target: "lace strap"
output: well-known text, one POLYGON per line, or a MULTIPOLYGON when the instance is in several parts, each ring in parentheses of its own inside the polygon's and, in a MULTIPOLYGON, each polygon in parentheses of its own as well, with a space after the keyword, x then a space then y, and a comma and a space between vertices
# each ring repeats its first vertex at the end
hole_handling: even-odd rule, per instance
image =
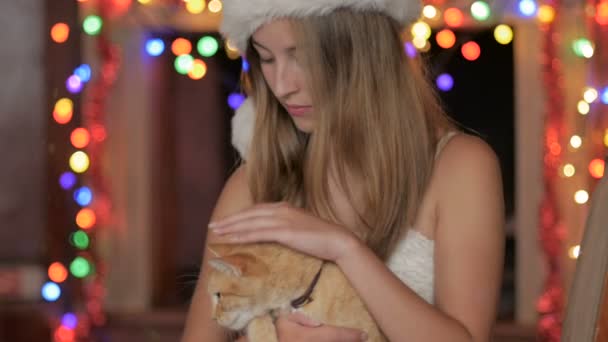
POLYGON ((436 160, 443 149, 451 139, 452 138, 458 134, 459 133, 455 131, 451 131, 447 133, 438 141, 435 157, 436 160))

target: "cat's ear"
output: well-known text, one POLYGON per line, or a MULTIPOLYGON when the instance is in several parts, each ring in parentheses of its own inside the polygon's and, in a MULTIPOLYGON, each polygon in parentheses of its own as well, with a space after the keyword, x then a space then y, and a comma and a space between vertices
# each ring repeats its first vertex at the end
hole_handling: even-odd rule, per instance
POLYGON ((239 277, 243 275, 242 274, 241 270, 228 262, 223 258, 213 258, 208 261, 208 262, 211 267, 216 270, 231 276, 239 277))
POLYGON ((217 258, 213 258, 209 260, 209 265, 213 268, 228 275, 237 277, 248 276, 253 276, 266 274, 268 270, 266 266, 254 256, 250 254, 239 253, 239 254, 228 255, 217 258))

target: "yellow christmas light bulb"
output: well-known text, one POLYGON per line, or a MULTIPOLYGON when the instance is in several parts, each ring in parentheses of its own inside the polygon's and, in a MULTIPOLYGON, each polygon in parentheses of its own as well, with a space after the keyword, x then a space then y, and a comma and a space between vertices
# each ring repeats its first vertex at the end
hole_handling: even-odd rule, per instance
POLYGON ((577 149, 581 147, 582 143, 582 139, 581 137, 577 135, 573 135, 570 140, 570 145, 575 149, 577 149))
POLYGON ((576 171, 576 170, 573 164, 566 164, 563 168, 562 173, 563 171, 564 176, 568 178, 573 177, 576 171))
POLYGON ((555 17, 555 11, 553 7, 549 5, 542 5, 539 7, 538 14, 538 18, 540 22, 545 23, 552 23, 555 17))
POLYGON ((587 115, 589 112, 590 111, 590 107, 589 103, 583 100, 582 100, 578 102, 577 107, 578 112, 582 115, 587 115))
POLYGON ((589 195, 587 191, 583 190, 580 190, 575 193, 574 198, 575 202, 579 204, 583 204, 587 203, 589 199, 589 195))
POLYGON ((576 246, 571 247, 568 252, 569 257, 572 259, 578 259, 578 258, 580 254, 580 245, 576 245, 576 246))
POLYGON ((429 18, 427 19, 432 19, 436 17, 438 13, 436 8, 434 6, 430 5, 426 5, 423 9, 423 13, 424 17, 429 18))
POLYGON ((596 89, 591 87, 587 87, 584 91, 583 96, 584 100, 588 103, 592 103, 596 101, 597 100, 599 95, 597 90, 596 89))

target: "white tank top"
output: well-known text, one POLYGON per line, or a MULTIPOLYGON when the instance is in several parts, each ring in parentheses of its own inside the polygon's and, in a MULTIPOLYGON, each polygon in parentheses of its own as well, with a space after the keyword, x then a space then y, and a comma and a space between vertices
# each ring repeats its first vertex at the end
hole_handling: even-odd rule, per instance
MULTIPOLYGON (((429 239, 414 228, 410 228, 397 243, 392 253, 387 260, 386 264, 390 270, 410 288, 430 304, 434 304, 434 241, 429 239)), ((437 147, 436 158, 445 145, 457 132, 449 132, 439 142, 437 147)))

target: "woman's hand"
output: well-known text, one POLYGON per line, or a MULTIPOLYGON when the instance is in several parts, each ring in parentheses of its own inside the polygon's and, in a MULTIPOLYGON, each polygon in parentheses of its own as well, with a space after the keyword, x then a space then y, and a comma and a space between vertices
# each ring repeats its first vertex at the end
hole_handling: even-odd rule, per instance
POLYGON ((304 253, 326 260, 335 262, 348 252, 347 251, 358 243, 358 239, 349 231, 343 227, 323 220, 299 208, 292 206, 286 202, 258 204, 226 218, 210 223, 209 227, 219 238, 214 242, 219 243, 243 243, 266 242, 276 242, 304 253))
MULTIPOLYGON (((311 341, 320 342, 359 342, 367 340, 367 335, 361 331, 354 329, 345 328, 322 325, 316 322, 312 321, 302 314, 296 312, 291 314, 279 317, 275 324, 280 342, 307 342, 311 341)), ((248 342, 247 337, 241 337, 236 342, 248 342)))

